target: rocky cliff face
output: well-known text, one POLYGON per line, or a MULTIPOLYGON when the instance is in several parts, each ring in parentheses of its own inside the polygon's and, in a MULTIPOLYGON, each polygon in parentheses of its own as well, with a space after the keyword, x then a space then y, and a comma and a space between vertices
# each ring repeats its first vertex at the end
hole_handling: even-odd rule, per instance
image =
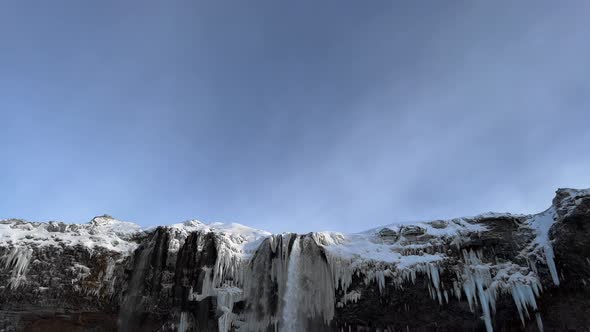
POLYGON ((121 222, 107 216, 96 217, 88 224, 36 223, 19 220, 0 221, 0 331, 372 331, 538 331, 590 331, 590 190, 560 189, 548 210, 536 215, 520 215, 489 213, 473 217, 398 225, 394 224, 356 234, 330 232, 274 235, 237 224, 204 224, 196 221, 144 230, 133 224, 121 222))

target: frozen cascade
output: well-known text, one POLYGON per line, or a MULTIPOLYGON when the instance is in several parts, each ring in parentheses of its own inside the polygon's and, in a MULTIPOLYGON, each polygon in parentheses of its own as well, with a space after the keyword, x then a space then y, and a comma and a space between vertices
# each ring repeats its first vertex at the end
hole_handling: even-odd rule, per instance
POLYGON ((244 297, 249 299, 247 309, 245 313, 241 315, 239 325, 239 331, 260 331, 277 330, 282 317, 286 289, 289 258, 289 248, 291 244, 297 236, 294 234, 283 234, 281 235, 272 235, 261 244, 249 263, 243 287, 244 297))
MULTIPOLYGON (((452 296, 461 302, 463 293, 473 312, 480 308, 487 331, 492 331, 492 317, 495 313, 497 298, 505 295, 512 296, 520 318, 523 324, 534 315, 540 330, 542 323, 536 301, 541 290, 540 280, 533 266, 527 267, 508 262, 484 262, 482 251, 463 251, 463 265, 448 271, 446 252, 451 245, 460 248, 470 235, 486 228, 461 220, 445 223, 444 227, 432 228, 429 223, 421 225, 436 236, 434 240, 418 244, 414 238, 405 242, 403 235, 395 242, 385 242, 370 233, 349 235, 332 232, 318 232, 295 239, 293 234, 271 236, 259 250, 260 257, 254 259, 261 264, 258 274, 270 272, 270 280, 275 285, 279 300, 276 306, 272 307, 271 302, 263 300, 270 287, 266 285, 255 290, 260 315, 245 314, 244 329, 257 331, 272 326, 277 329, 280 321, 285 328, 289 328, 286 317, 293 316, 300 318, 297 327, 305 330, 309 321, 319 317, 328 325, 334 317, 334 309, 359 301, 363 294, 351 288, 354 278, 361 278, 366 285, 374 284, 381 291, 390 286, 403 290, 407 284, 416 284, 417 275, 427 277, 430 296, 441 305, 448 303, 452 296), (289 259, 289 249, 295 241, 300 252, 298 257, 298 293, 294 295, 289 280, 293 280, 293 260, 289 259), (441 280, 442 273, 456 273, 456 278, 449 284, 441 280), (295 304, 284 301, 287 297, 298 300, 295 304), (297 309, 288 306, 298 304, 297 309)), ((544 257, 555 284, 559 283, 553 257, 552 245, 548 238, 549 229, 554 222, 554 210, 541 215, 542 219, 532 224, 538 234, 535 247, 544 257)), ((246 287, 247 298, 251 298, 252 290, 246 287)), ((246 279, 259 280, 256 273, 246 279)))
POLYGON ((9 284, 10 288, 13 289, 18 288, 20 284, 26 281, 25 275, 29 265, 33 253, 33 249, 26 247, 13 247, 7 256, 3 257, 5 268, 6 269, 12 268, 11 277, 9 284))
POLYGON ((330 269, 325 259, 321 249, 315 242, 312 237, 306 236, 300 240, 301 247, 300 266, 301 291, 300 295, 300 306, 299 310, 303 317, 317 322, 321 321, 325 324, 329 324, 332 320, 334 316, 335 300, 335 289, 330 269))
MULTIPOLYGON (((463 282, 463 289, 467 298, 471 310, 474 311, 475 306, 480 305, 483 313, 483 318, 488 332, 493 332, 493 327, 491 321, 491 316, 495 313, 496 307, 496 300, 500 292, 511 294, 516 305, 519 315, 524 327, 525 317, 529 318, 529 308, 536 312, 537 308, 536 297, 540 296, 541 285, 537 276, 526 268, 511 263, 499 264, 493 265, 489 263, 483 263, 481 259, 482 255, 479 251, 469 251, 463 250, 463 257, 465 264, 462 276, 463 282)), ((537 322, 541 329, 542 325, 540 316, 536 313, 537 322)))
POLYGON ((240 331, 262 331, 275 330, 279 328, 304 330, 308 329, 308 324, 328 324, 334 318, 335 304, 335 289, 330 269, 323 253, 323 249, 317 245, 311 236, 298 236, 294 234, 284 234, 270 237, 262 243, 250 263, 244 286, 244 297, 249 299, 247 309, 236 322, 240 331))
POLYGON ((482 251, 463 250, 463 267, 455 271, 458 278, 446 286, 441 280, 446 257, 435 252, 403 255, 391 251, 386 254, 392 258, 392 262, 363 259, 334 252, 325 247, 343 241, 337 236, 327 238, 328 234, 313 233, 308 236, 297 237, 293 234, 272 236, 262 244, 251 263, 252 273, 247 277, 246 298, 256 299, 247 313, 241 316, 240 330, 261 331, 272 326, 277 329, 280 321, 283 327, 293 329, 305 329, 311 321, 330 324, 334 316, 334 310, 361 299, 361 293, 351 290, 353 276, 363 278, 366 285, 375 284, 381 292, 388 284, 403 290, 406 284, 416 284, 417 275, 423 275, 428 281, 428 289, 432 298, 442 305, 449 302, 451 295, 460 301, 464 292, 472 312, 479 306, 487 330, 492 332, 492 317, 496 310, 496 300, 501 294, 512 295, 520 317, 523 322, 534 314, 538 321, 536 299, 541 291, 541 286, 537 275, 528 268, 511 263, 487 263, 482 261, 483 255, 482 251), (272 297, 278 295, 278 304, 273 306, 272 297), (337 301, 336 292, 343 292, 342 297, 337 301))
POLYGON ((547 266, 550 272, 553 281, 556 286, 559 286, 560 282, 554 258, 554 253, 552 243, 549 237, 549 232, 555 221, 556 215, 555 207, 552 207, 545 211, 530 217, 529 222, 532 228, 536 231, 537 235, 534 241, 534 245, 538 247, 536 249, 543 252, 547 266))
MULTIPOLYGON (((579 205, 581 194, 572 192, 570 198, 537 215, 486 214, 474 217, 418 222, 412 225, 392 224, 359 233, 316 232, 305 235, 287 234, 274 235, 235 224, 205 224, 195 221, 159 228, 159 239, 149 231, 123 233, 114 221, 98 218, 89 225, 38 224, 15 221, 0 223, 0 240, 6 243, 0 263, 7 284, 0 286, 6 290, 35 284, 42 257, 40 248, 58 245, 80 245, 93 254, 105 255, 103 248, 119 254, 97 264, 72 262, 68 270, 72 276, 72 287, 86 295, 105 296, 120 292, 120 328, 132 327, 148 309, 170 286, 183 300, 175 303, 169 324, 182 331, 189 330, 202 318, 193 314, 194 302, 202 301, 208 309, 207 328, 218 325, 219 331, 317 330, 334 326, 355 330, 355 325, 340 317, 366 304, 374 306, 374 295, 385 301, 409 288, 412 294, 422 294, 443 306, 454 301, 464 301, 490 332, 496 307, 512 301, 522 323, 527 328, 532 323, 543 329, 538 300, 542 290, 541 281, 558 285, 568 270, 560 271, 554 256, 562 256, 553 241, 562 241, 562 220, 579 205), (497 252, 496 240, 516 241, 511 248, 501 243, 497 252), (189 246, 188 236, 200 239, 189 246), (179 252, 183 253, 185 260, 178 260, 179 252), (131 257, 128 250, 138 248, 131 257)), ((392 307, 410 311, 409 305, 392 303, 392 307)), ((505 308, 498 308, 498 315, 505 317, 505 308)), ((579 281, 585 285, 589 280, 585 278, 579 281)), ((40 293, 48 287, 38 287, 40 293)))
POLYGON ((301 250, 299 241, 299 237, 296 237, 293 243, 290 255, 289 256, 286 290, 283 300, 284 304, 283 313, 283 327, 285 331, 300 331, 302 330, 299 324, 299 314, 298 310, 299 306, 301 289, 300 284, 301 284, 300 261, 300 256, 301 250))
MULTIPOLYGON (((202 284, 197 288, 191 287, 188 294, 188 301, 202 301, 210 297, 215 298, 220 315, 218 319, 218 329, 222 332, 230 331, 234 327, 242 326, 247 330, 257 330, 255 326, 243 326, 244 320, 239 321, 241 317, 233 313, 233 305, 244 298, 243 289, 247 288, 246 284, 253 286, 259 281, 260 274, 254 277, 248 272, 248 266, 251 262, 251 255, 258 246, 255 245, 263 241, 263 234, 254 234, 258 237, 252 240, 248 238, 250 230, 236 224, 226 226, 235 229, 239 232, 234 233, 223 230, 216 231, 201 223, 191 221, 183 224, 173 225, 171 229, 176 237, 169 245, 177 252, 184 250, 187 239, 191 237, 194 247, 188 250, 198 252, 216 250, 216 258, 214 263, 208 263, 200 268, 202 275, 202 284), (205 249, 205 245, 210 246, 205 249), (251 276, 250 280, 245 280, 251 276), (253 242, 249 244, 249 240, 253 242)), ((226 227, 222 224, 215 224, 216 227, 226 227)))
POLYGON ((124 331, 131 330, 134 326, 137 315, 141 310, 143 299, 143 295, 145 278, 150 267, 149 259, 156 246, 157 233, 154 233, 145 246, 141 246, 137 249, 139 253, 136 252, 134 262, 134 267, 130 282, 129 283, 127 295, 121 306, 121 312, 119 322, 119 328, 124 331))
POLYGON ((217 301, 219 310, 223 312, 218 321, 219 332, 225 332, 230 331, 235 315, 232 311, 233 307, 235 303, 242 299, 243 292, 240 288, 234 287, 228 287, 222 288, 216 290, 217 301))

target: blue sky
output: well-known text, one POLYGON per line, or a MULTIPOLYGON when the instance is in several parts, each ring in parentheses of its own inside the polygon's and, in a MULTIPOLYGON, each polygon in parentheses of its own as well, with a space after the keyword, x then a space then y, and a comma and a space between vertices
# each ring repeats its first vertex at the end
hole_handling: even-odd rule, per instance
POLYGON ((192 220, 237 222, 276 232, 324 230, 358 231, 393 222, 470 215, 486 211, 537 212, 547 207, 557 187, 590 187, 590 42, 590 2, 582 1, 402 1, 55 1, 8 1, 0 3, 0 217, 83 222, 103 213, 147 226, 192 220))

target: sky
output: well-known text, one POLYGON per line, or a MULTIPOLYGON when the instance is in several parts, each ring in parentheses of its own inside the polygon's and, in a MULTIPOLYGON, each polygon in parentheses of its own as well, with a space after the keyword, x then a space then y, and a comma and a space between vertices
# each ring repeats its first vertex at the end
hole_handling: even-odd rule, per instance
POLYGON ((548 208, 557 187, 590 188, 590 2, 581 0, 563 1, 270 1, 11 1, 0 2, 0 218, 16 217, 36 221, 88 222, 93 216, 106 214, 144 226, 165 225, 191 219, 240 223, 274 232, 328 230, 354 232, 392 223, 473 215, 487 211, 533 213, 548 208))

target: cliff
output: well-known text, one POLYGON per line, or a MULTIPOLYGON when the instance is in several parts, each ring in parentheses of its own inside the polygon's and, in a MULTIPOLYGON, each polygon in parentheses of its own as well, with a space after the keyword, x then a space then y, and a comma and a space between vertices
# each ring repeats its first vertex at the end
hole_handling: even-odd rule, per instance
POLYGON ((590 190, 559 189, 549 210, 533 215, 488 213, 472 217, 385 226, 355 234, 324 232, 276 235, 237 224, 206 224, 195 221, 147 229, 106 216, 97 217, 87 224, 79 225, 56 222, 40 223, 13 219, 0 221, 0 331, 360 331, 590 331, 590 190))

